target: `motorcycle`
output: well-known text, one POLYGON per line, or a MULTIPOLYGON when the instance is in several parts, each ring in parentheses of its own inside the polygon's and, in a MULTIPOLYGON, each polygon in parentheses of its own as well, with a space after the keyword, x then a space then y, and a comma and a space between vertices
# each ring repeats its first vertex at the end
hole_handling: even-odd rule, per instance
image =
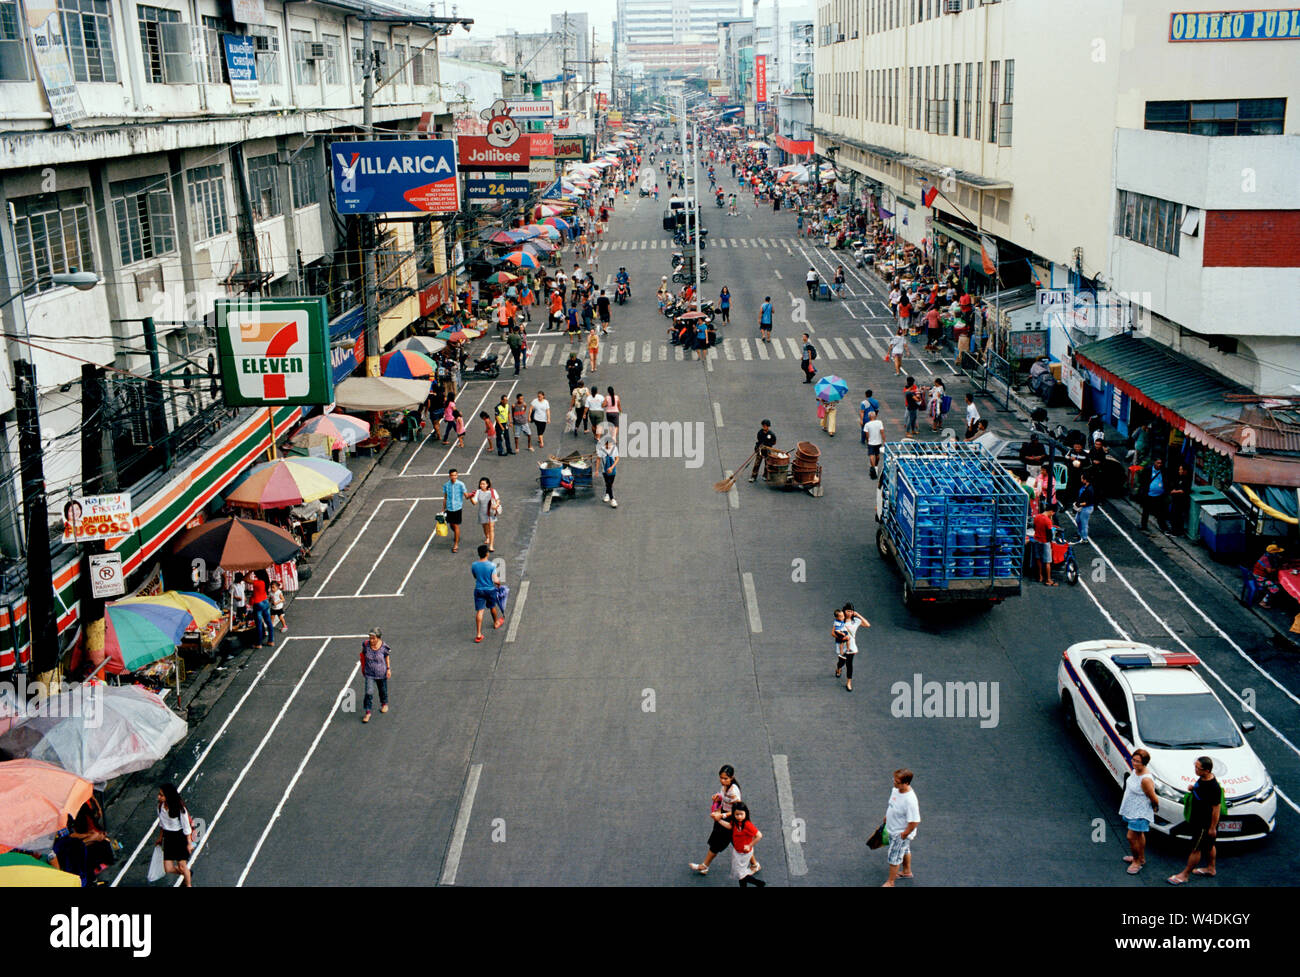
POLYGON ((648 197, 652 191, 643 185, 639 187, 638 193, 639 197, 648 197))
MULTIPOLYGON (((694 301, 686 302, 679 299, 675 299, 664 308, 663 313, 666 318, 673 319, 687 312, 696 311, 694 301)), ((711 302, 703 299, 700 304, 699 310, 708 316, 712 322, 716 312, 711 302)))
POLYGON ((723 196, 715 196, 715 202, 717 207, 721 208, 725 206, 725 201, 723 196))
POLYGON ((482 380, 497 379, 501 371, 498 355, 494 353, 484 357, 480 357, 475 360, 473 367, 463 370, 463 380, 477 379, 482 380))
POLYGON ((628 283, 618 283, 616 289, 615 298, 615 302, 620 305, 625 304, 630 296, 630 289, 628 283))

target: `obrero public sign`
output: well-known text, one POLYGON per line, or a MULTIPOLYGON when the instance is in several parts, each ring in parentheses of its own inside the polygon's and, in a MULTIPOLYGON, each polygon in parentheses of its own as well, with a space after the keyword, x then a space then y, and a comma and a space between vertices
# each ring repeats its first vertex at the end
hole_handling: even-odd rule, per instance
POLYGON ((275 299, 249 298, 218 300, 215 307, 220 368, 225 402, 230 406, 329 404, 333 399, 333 373, 330 367, 326 303, 324 297, 275 299))
POLYGON ((1171 14, 1169 40, 1173 42, 1254 41, 1292 39, 1300 40, 1300 8, 1283 9, 1256 9, 1214 12, 1180 12, 1171 14))

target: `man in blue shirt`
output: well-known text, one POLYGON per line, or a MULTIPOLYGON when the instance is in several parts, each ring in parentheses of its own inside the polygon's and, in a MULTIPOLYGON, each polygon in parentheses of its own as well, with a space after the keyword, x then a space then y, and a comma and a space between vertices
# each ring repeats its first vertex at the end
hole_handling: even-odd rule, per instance
POLYGON ((762 341, 770 343, 773 320, 773 307, 771 301, 771 296, 766 296, 761 307, 759 323, 762 341))
POLYGON ((859 406, 859 426, 861 430, 861 441, 863 445, 867 444, 867 437, 865 426, 869 419, 869 415, 875 413, 878 417, 880 413, 880 403, 874 398, 872 389, 868 389, 865 393, 865 397, 859 406))
POLYGON ((476 634, 475 643, 483 641, 482 627, 484 611, 490 609, 494 621, 493 628, 500 628, 504 623, 504 615, 501 611, 497 591, 499 582, 496 565, 487 559, 489 549, 486 544, 480 544, 477 550, 479 559, 471 564, 471 573, 475 581, 474 593, 476 634))
POLYGON ((462 511, 466 491, 464 483, 460 482, 458 478, 458 470, 453 468, 449 472, 449 481, 445 483, 442 489, 444 497, 444 515, 453 532, 453 542, 452 553, 457 552, 459 547, 462 519, 462 511))
POLYGON ((1139 528, 1147 530, 1150 516, 1154 515, 1162 532, 1169 533, 1167 521, 1168 500, 1166 495, 1165 476, 1162 457, 1157 454, 1142 480, 1142 490, 1140 495, 1142 506, 1142 516, 1139 528))

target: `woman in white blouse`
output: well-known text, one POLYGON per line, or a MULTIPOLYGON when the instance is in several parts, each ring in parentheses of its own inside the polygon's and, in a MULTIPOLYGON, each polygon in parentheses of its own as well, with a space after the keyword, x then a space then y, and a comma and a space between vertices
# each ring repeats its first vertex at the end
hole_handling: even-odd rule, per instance
POLYGON ((157 815, 161 830, 156 844, 163 848, 163 865, 165 873, 181 875, 185 888, 194 886, 188 863, 195 841, 195 831, 183 801, 174 785, 166 784, 159 788, 157 797, 158 807, 157 815))

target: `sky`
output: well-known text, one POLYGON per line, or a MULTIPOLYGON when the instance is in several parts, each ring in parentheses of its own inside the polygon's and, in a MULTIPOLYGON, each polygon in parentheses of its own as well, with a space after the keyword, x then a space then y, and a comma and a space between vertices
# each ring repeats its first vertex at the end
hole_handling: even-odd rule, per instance
MULTIPOLYGON (((550 15, 566 12, 588 12, 590 24, 596 28, 598 42, 608 43, 611 39, 611 25, 616 16, 616 0, 503 0, 461 0, 454 4, 449 0, 445 5, 446 15, 450 16, 453 4, 456 9, 456 16, 473 18, 475 22, 470 35, 483 40, 513 30, 525 33, 550 31, 550 15)), ((438 15, 443 15, 444 0, 437 0, 433 5, 438 15)))

